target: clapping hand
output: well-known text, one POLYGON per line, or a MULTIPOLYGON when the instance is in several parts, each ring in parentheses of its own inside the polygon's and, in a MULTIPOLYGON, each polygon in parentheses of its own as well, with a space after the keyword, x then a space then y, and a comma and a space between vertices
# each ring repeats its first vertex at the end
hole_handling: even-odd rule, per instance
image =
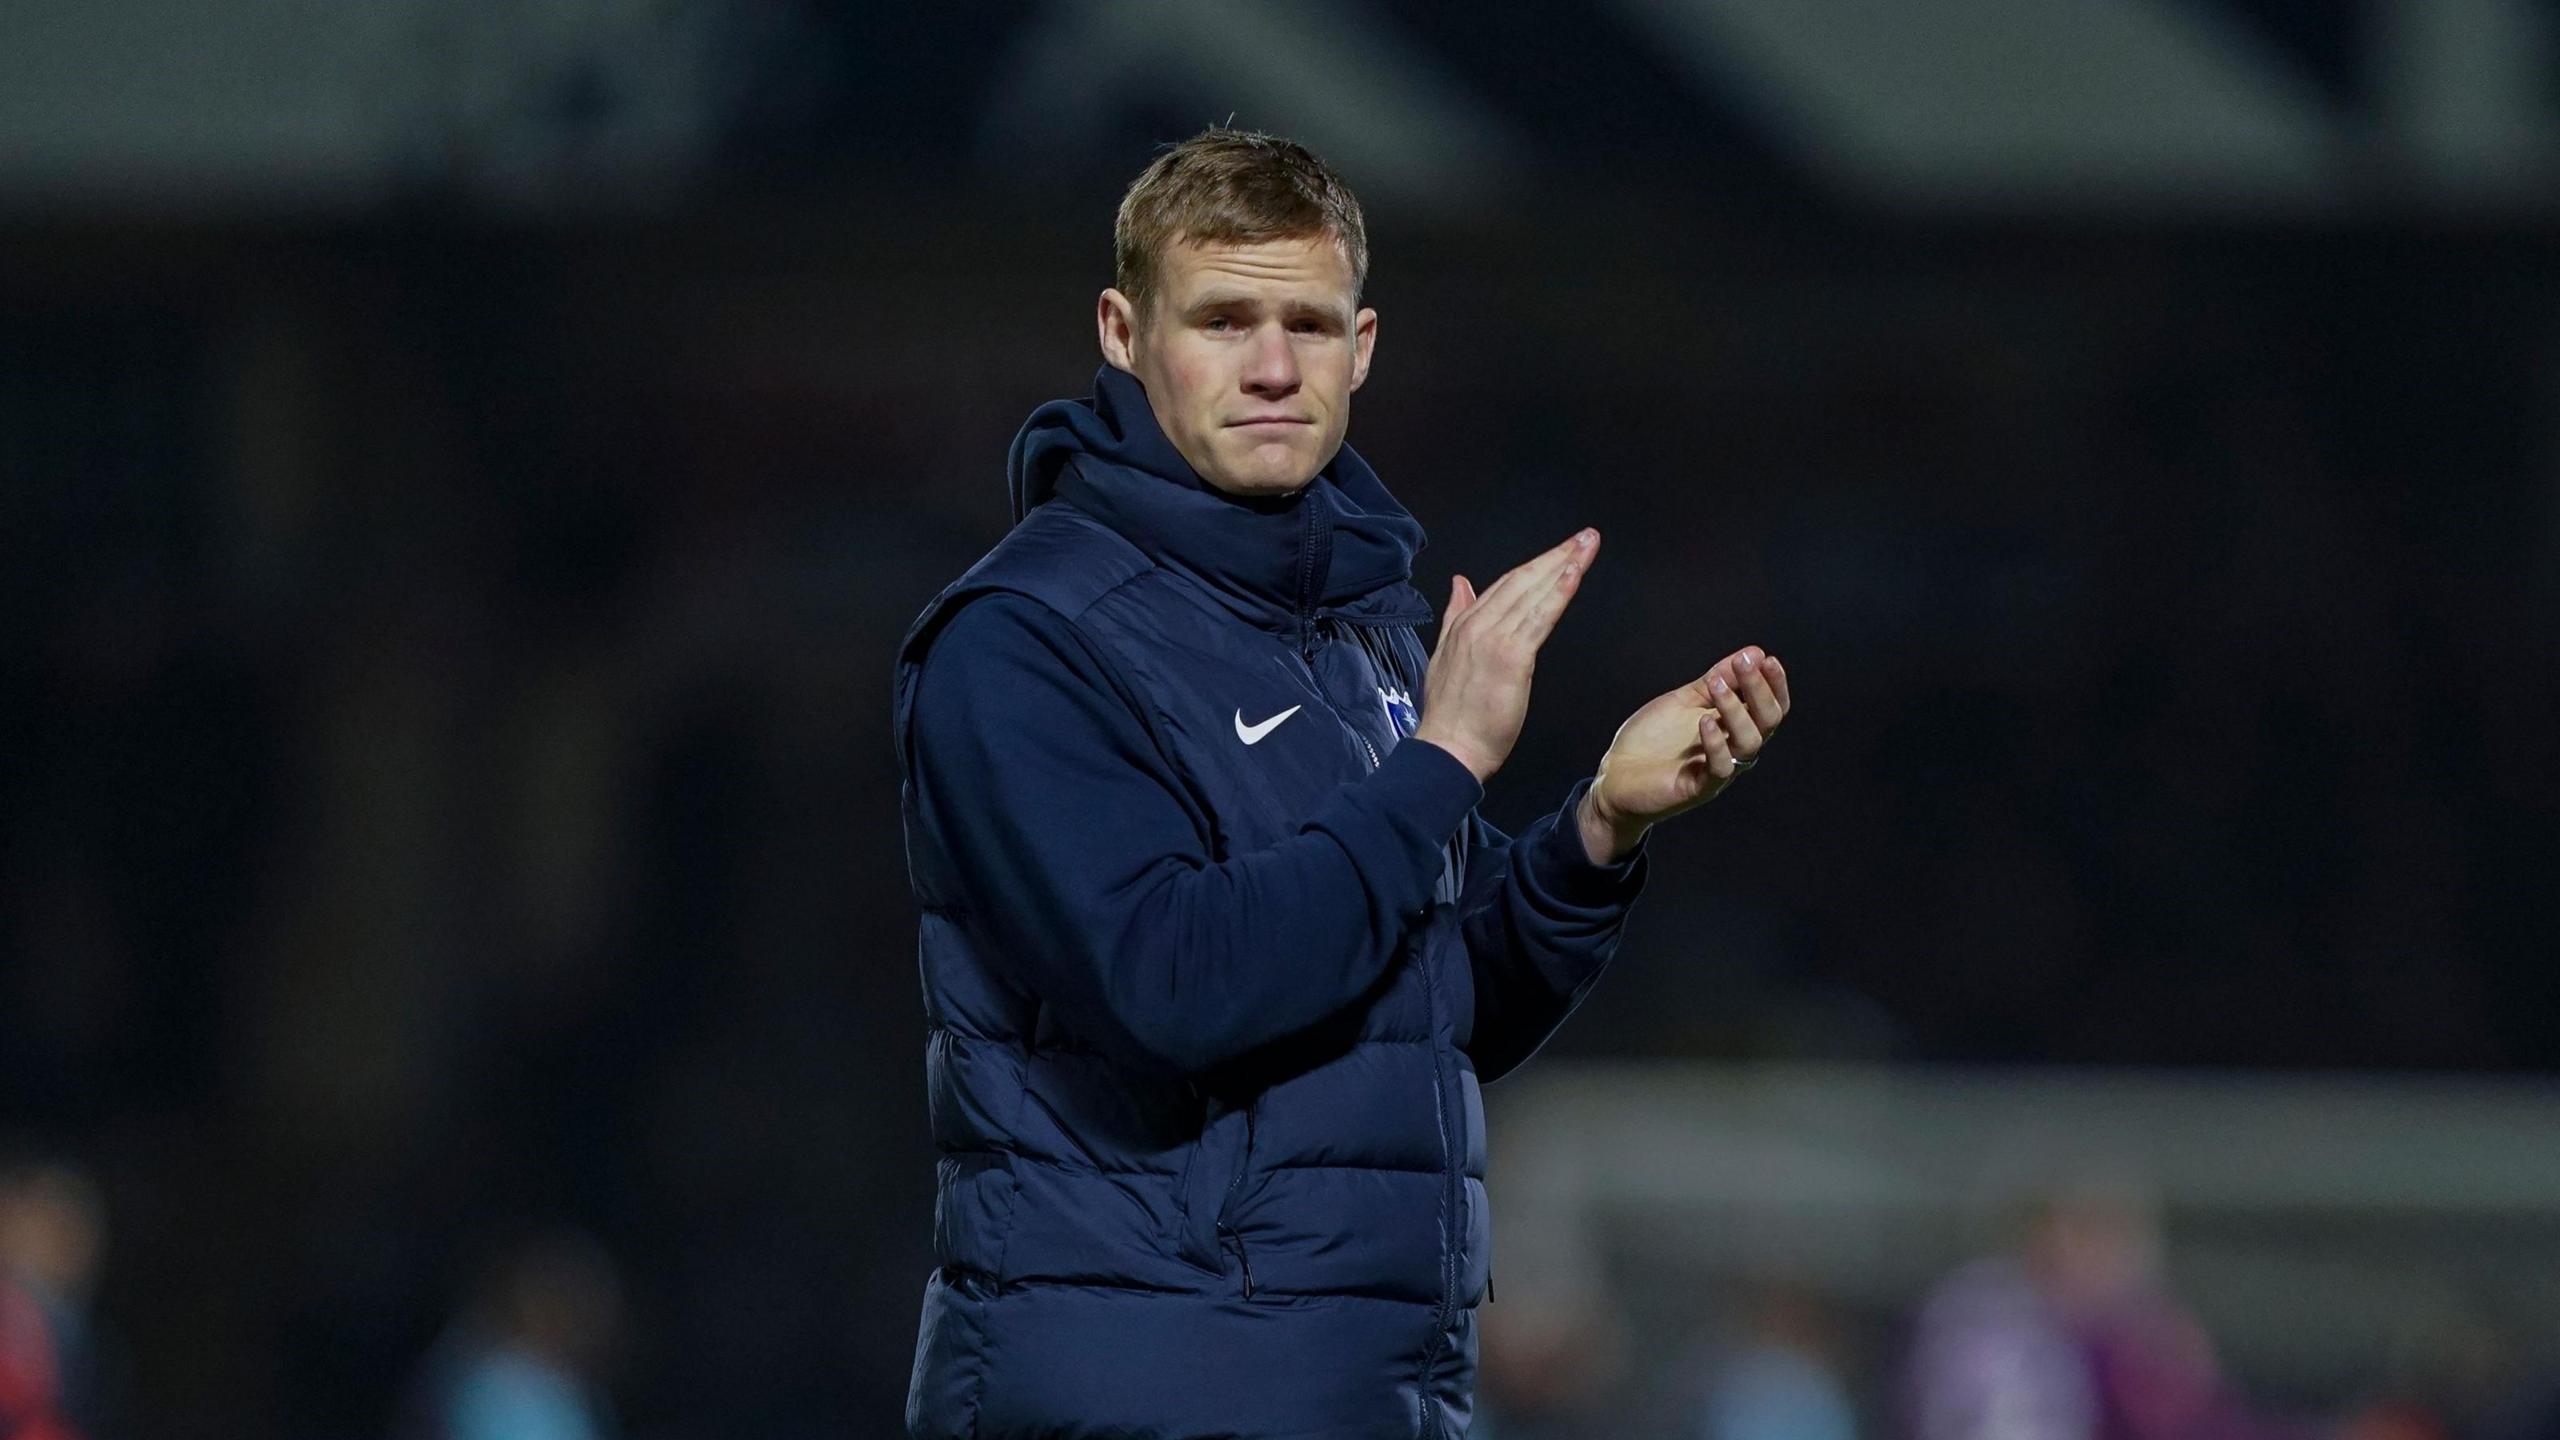
POLYGON ((1464 575, 1455 576, 1436 647, 1428 665, 1420 723, 1412 737, 1447 749, 1483 783, 1507 760, 1523 727, 1537 655, 1571 600, 1599 547, 1599 534, 1588 528, 1514 569, 1478 594, 1464 575))
POLYGON ((1722 659, 1696 679, 1654 698, 1632 714, 1616 732, 1578 815, 1588 851, 1597 864, 1615 860, 1634 847, 1649 826, 1711 800, 1755 761, 1792 708, 1789 680, 1782 663, 1756 646, 1747 646, 1722 659))

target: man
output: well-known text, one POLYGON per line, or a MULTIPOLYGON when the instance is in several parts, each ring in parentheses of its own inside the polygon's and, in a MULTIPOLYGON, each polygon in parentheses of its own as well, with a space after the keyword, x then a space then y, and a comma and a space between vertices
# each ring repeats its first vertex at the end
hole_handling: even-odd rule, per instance
MULTIPOLYGON (((2224 1379, 2203 1325, 2166 1289, 2157 1201, 2119 1180, 2086 1173, 2033 1194, 2017 1216, 2009 1249, 1962 1265, 1933 1289, 1917 1317, 1903 1376, 1906 1433, 1919 1440, 2307 1440, 2322 1429, 2262 1416, 2224 1379)), ((2359 1418, 2366 1426, 2390 1423, 2390 1412, 2378 1410, 2359 1418)))
POLYGON ((594 1239, 574 1229, 556 1229, 512 1238, 496 1249, 480 1272, 467 1309, 435 1344, 409 1384, 393 1433, 398 1440, 604 1440, 617 1432, 603 1383, 623 1325, 623 1285, 611 1259, 594 1239))
POLYGON ((940 1150, 935 1245, 906 1420, 915 1437, 1461 1436, 1471 1415, 1477 1305, 1490 1289, 1480 1084, 1523 1062, 1571 1011, 1607 963, 1644 876, 1648 826, 1713 797, 1759 750, 1789 706, 1784 670, 1753 648, 1639 709, 1557 812, 1508 838, 1472 812, 1522 729, 1534 658, 1598 551, 1588 529, 1478 591, 1459 576, 1428 657, 1415 631, 1432 613, 1409 579, 1423 532, 1342 438, 1374 350, 1376 314, 1358 304, 1368 256, 1361 210, 1341 180, 1297 144, 1215 129, 1167 150, 1132 184, 1117 217, 1117 281, 1096 307, 1104 364, 1091 399, 1042 406, 1015 439, 1009 462, 1015 529, 922 612, 900 649, 895 698, 911 875, 920 910, 932 1130, 940 1150))
POLYGON ((0 1440, 76 1440, 96 1433, 102 1402, 87 1307, 106 1238, 105 1208, 95 1183, 83 1169, 67 1161, 29 1156, 0 1160, 0 1440))

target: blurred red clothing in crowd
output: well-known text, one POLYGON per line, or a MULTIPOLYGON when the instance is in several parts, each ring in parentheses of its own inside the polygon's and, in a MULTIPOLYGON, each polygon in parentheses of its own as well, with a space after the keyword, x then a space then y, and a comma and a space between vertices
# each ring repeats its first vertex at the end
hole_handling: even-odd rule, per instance
POLYGON ((51 1322, 39 1302, 21 1286, 0 1277, 0 1440, 80 1440, 80 1432, 63 1416, 58 1347, 51 1322))

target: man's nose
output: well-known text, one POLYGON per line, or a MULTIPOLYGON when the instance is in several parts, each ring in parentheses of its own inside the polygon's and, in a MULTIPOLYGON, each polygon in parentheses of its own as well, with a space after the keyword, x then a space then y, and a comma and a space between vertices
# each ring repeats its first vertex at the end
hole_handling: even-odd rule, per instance
POLYGON ((1242 382, 1248 392, 1266 398, 1279 398, 1292 393, 1300 386, 1301 380, 1294 350, 1284 330, 1277 326, 1270 326, 1255 337, 1242 382))

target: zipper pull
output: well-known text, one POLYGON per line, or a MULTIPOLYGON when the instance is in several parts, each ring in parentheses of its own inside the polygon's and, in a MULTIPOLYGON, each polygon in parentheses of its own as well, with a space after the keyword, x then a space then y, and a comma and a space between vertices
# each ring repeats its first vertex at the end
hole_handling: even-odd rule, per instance
POLYGON ((1249 1300, 1253 1297, 1255 1285, 1250 1265, 1249 1255, 1239 1233, 1221 1221, 1216 1229, 1223 1241, 1236 1257, 1241 1275, 1242 1297, 1249 1300))

